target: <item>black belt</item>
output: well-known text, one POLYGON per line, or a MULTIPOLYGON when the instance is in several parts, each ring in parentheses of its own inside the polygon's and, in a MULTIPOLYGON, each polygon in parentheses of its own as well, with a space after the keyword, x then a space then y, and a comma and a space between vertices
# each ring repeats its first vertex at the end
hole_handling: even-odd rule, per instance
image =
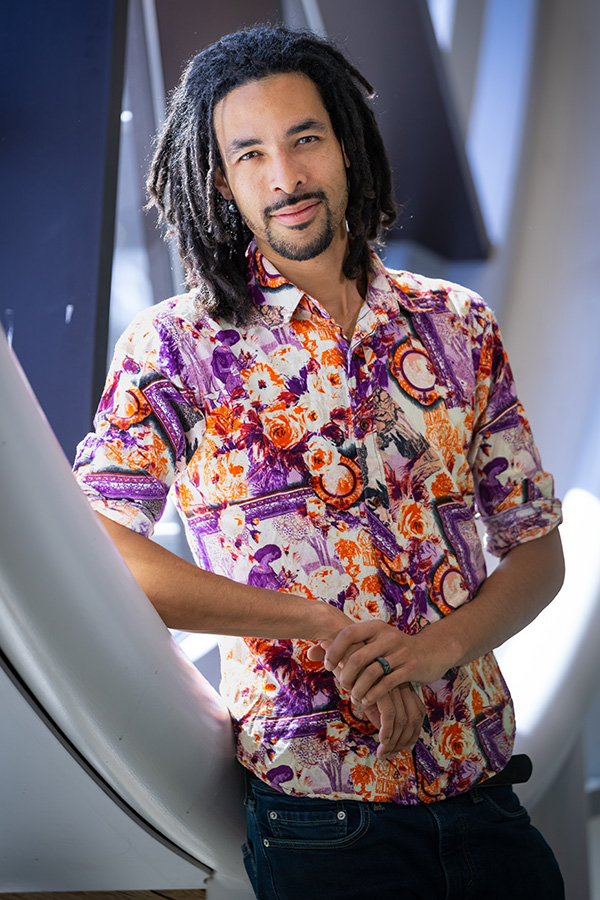
POLYGON ((530 758, 525 754, 518 754, 511 757, 504 769, 487 779, 479 783, 476 787, 481 788, 512 784, 519 784, 527 782, 531 776, 533 766, 530 758))

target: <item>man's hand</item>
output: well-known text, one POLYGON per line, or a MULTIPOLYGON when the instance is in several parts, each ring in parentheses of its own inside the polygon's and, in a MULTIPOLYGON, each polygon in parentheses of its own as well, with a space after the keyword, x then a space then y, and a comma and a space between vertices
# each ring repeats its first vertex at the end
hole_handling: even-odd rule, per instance
POLYGON ((560 588, 564 572, 559 532, 555 530, 543 537, 518 545, 506 554, 493 572, 482 584, 476 596, 444 617, 427 625, 417 635, 408 635, 378 619, 345 625, 330 642, 321 641, 325 667, 335 673, 342 687, 351 693, 354 700, 369 705, 376 703, 397 685, 408 683, 427 684, 438 680, 452 667, 469 663, 494 649, 529 623, 550 601, 560 588), (388 662, 391 671, 386 673, 378 658, 388 662))
POLYGON ((334 672, 342 687, 350 693, 355 701, 368 705, 377 704, 387 692, 400 685, 415 683, 430 683, 440 678, 454 662, 449 656, 443 656, 425 639, 427 628, 418 635, 409 636, 383 621, 374 619, 349 625, 340 630, 332 642, 322 646, 325 651, 324 662, 325 668, 334 672), (392 670, 386 675, 382 665, 377 661, 378 657, 385 659, 392 670))
MULTIPOLYGON (((366 717, 379 731, 379 746, 377 752, 378 758, 389 758, 403 751, 412 750, 419 736, 426 711, 421 699, 412 686, 406 682, 393 684, 381 690, 375 700, 360 699, 360 704, 366 717)), ((378 619, 371 623, 353 623, 343 628, 332 641, 324 641, 319 645, 310 648, 308 652, 309 658, 315 660, 325 660, 329 655, 329 649, 333 644, 342 646, 343 638, 339 637, 347 633, 351 635, 358 624, 372 624, 393 630, 378 619)), ((354 700, 359 700, 347 677, 350 671, 344 672, 345 664, 342 660, 337 666, 326 663, 326 668, 332 671, 340 685, 351 692, 354 700)), ((367 648, 362 639, 358 644, 351 639, 349 654, 361 647, 367 648)), ((381 666, 377 663, 376 680, 381 678, 383 673, 381 666)))
POLYGON ((412 751, 419 736, 426 711, 421 700, 410 684, 403 684, 390 690, 375 704, 361 704, 367 719, 379 730, 379 745, 377 751, 377 758, 390 758, 402 751, 412 751))

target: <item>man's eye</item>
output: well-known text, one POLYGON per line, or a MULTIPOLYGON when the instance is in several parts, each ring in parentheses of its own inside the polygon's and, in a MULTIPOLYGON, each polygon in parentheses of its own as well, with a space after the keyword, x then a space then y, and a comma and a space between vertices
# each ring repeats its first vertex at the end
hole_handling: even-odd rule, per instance
POLYGON ((252 159, 258 155, 258 151, 252 150, 244 154, 240 157, 240 161, 252 159))
POLYGON ((309 136, 304 136, 299 139, 298 143, 302 144, 306 144, 314 142, 318 140, 318 137, 314 135, 307 135, 309 136))

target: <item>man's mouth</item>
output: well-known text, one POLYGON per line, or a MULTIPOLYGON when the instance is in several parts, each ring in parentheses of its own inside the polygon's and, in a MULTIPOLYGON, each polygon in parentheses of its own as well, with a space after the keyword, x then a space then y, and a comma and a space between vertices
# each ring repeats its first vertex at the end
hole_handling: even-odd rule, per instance
POLYGON ((265 210, 267 218, 275 218, 283 224, 290 226, 306 223, 310 220, 320 203, 326 199, 325 193, 320 192, 317 192, 299 197, 295 203, 289 201, 274 205, 265 210))
POLYGON ((312 199, 297 204, 293 206, 287 206, 280 210, 271 213, 271 216, 286 225, 294 225, 303 223, 307 221, 311 218, 321 201, 312 199))

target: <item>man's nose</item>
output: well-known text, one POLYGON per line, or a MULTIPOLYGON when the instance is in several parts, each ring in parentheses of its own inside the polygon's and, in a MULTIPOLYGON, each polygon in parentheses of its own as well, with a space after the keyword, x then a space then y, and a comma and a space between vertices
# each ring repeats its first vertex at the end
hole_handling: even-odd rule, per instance
POLYGON ((272 162, 271 183, 271 190, 275 192, 281 191, 287 194, 292 194, 302 185, 306 182, 306 175, 304 171, 292 154, 281 152, 274 157, 272 162))

